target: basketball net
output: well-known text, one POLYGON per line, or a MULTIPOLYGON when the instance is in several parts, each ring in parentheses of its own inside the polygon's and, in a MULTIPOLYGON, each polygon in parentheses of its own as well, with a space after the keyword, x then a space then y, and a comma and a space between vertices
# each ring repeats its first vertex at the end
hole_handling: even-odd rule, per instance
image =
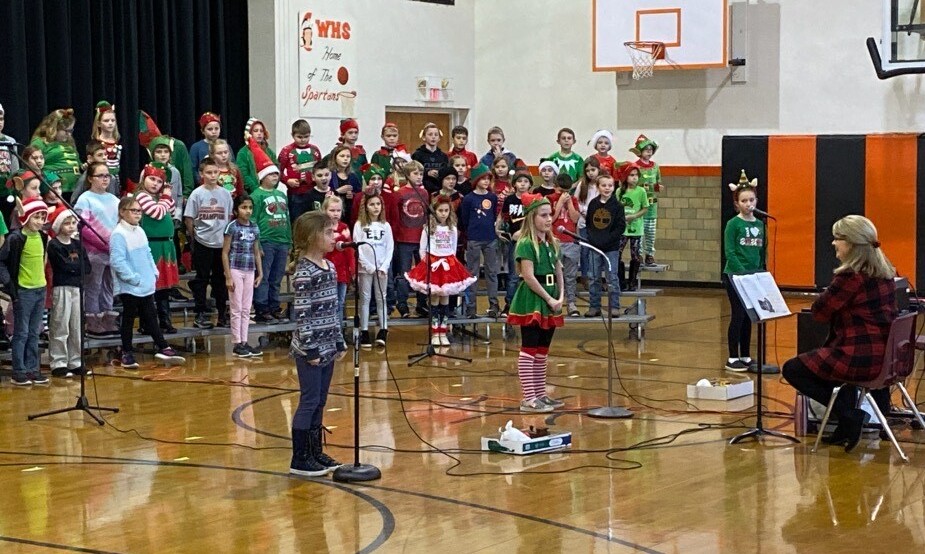
POLYGON ((663 42, 647 41, 629 41, 624 43, 633 65, 633 79, 637 80, 652 77, 656 60, 665 60, 665 46, 663 42))

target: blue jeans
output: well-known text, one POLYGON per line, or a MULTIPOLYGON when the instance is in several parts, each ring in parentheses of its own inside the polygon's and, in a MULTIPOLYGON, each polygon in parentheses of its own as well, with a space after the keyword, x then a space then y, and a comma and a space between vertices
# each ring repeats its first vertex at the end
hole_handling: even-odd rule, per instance
POLYGON ((12 369, 14 374, 23 375, 40 370, 38 340, 41 329, 46 289, 43 287, 30 289, 18 287, 17 298, 13 301, 14 325, 13 337, 11 342, 12 356, 12 369))
POLYGON ((606 260, 594 251, 590 251, 590 271, 588 277, 590 281, 590 308, 595 309, 601 309, 601 289, 600 278, 601 272, 605 272, 609 290, 609 301, 608 308, 619 308, 620 304, 620 288, 618 275, 619 271, 620 254, 619 251, 614 251, 606 252, 607 259, 610 259, 611 269, 607 270, 607 264, 606 260))
MULTIPOLYGON (((408 281, 404 273, 410 271, 419 260, 419 251, 420 247, 419 243, 402 243, 400 242, 395 244, 395 258, 396 262, 393 266, 395 271, 394 279, 396 298, 396 305, 400 307, 407 307, 408 299, 411 289, 408 281)), ((423 294, 417 293, 418 307, 423 309, 426 304, 426 299, 423 294)))
MULTIPOLYGON (((580 275, 584 276, 587 279, 591 270, 590 259, 591 254, 596 254, 591 250, 582 246, 579 263, 579 267, 580 275)), ((586 243, 588 239, 588 235, 587 226, 578 230, 578 233, 586 243)))
POLYGON ((299 404, 293 416, 292 429, 311 429, 322 425, 324 409, 333 373, 334 360, 318 365, 311 365, 304 356, 296 356, 295 358, 300 389, 299 404))
POLYGON ((280 309, 279 298, 280 283, 284 275, 288 260, 289 246, 285 244, 266 242, 261 244, 263 252, 262 261, 262 268, 263 278, 254 293, 254 305, 256 313, 260 314, 275 313, 280 309))
POLYGON ((515 243, 506 244, 507 250, 508 265, 507 284, 505 299, 505 304, 508 305, 510 304, 516 291, 517 286, 520 281, 520 276, 516 269, 515 249, 515 243))
POLYGON ((346 283, 337 283, 338 302, 339 312, 341 320, 341 324, 343 324, 343 319, 345 316, 345 303, 346 299, 347 289, 348 288, 346 283))

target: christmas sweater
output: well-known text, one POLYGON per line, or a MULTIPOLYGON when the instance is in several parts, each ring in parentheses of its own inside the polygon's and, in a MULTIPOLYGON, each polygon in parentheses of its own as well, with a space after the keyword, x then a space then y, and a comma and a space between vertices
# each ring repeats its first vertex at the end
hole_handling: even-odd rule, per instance
POLYGON ((235 198, 244 192, 244 183, 240 171, 236 168, 225 168, 220 170, 218 181, 219 185, 226 190, 235 198))
POLYGON ((69 144, 56 142, 47 143, 42 139, 37 137, 29 144, 43 151, 45 159, 44 171, 53 173, 61 179, 62 185, 62 192, 72 192, 81 173, 81 162, 75 147, 69 144))
POLYGON ((592 157, 598 160, 601 167, 601 174, 607 174, 615 177, 615 168, 620 165, 612 155, 602 155, 598 152, 592 155, 592 157))
POLYGON ((254 205, 252 221, 257 224, 260 232, 261 242, 279 244, 290 246, 292 241, 287 199, 287 195, 276 188, 268 189, 260 187, 250 195, 254 205))
POLYGON ((564 157, 559 150, 546 158, 556 164, 559 169, 559 173, 565 173, 569 175, 574 182, 583 176, 584 163, 583 159, 579 154, 572 152, 564 157))
POLYGON ((766 262, 765 233, 765 227, 762 221, 756 219, 752 221, 747 221, 737 215, 727 222, 723 237, 724 252, 726 257, 726 262, 723 272, 728 274, 750 272, 756 271, 764 268, 766 262))
POLYGON ((117 141, 109 141, 101 138, 97 138, 103 146, 106 157, 106 163, 111 175, 116 176, 120 174, 121 157, 123 148, 117 141))
POLYGON ((456 156, 461 156, 466 160, 467 164, 470 169, 476 166, 479 162, 478 158, 475 153, 468 150, 464 148, 460 149, 456 149, 455 147, 447 153, 449 160, 456 156))
POLYGON ((312 171, 316 163, 320 162, 322 158, 320 151, 317 146, 310 144, 303 148, 298 148, 294 142, 282 148, 278 156, 278 166, 281 172, 281 181, 285 184, 291 179, 299 179, 299 185, 295 187, 287 187, 290 195, 305 194, 313 188, 312 171))
POLYGON ((473 192, 464 197, 460 207, 460 228, 465 231, 468 241, 474 241, 489 242, 497 239, 495 227, 498 211, 498 197, 490 192, 483 194, 473 192))
POLYGON ((388 207, 392 213, 387 213, 387 220, 392 226, 395 242, 418 244, 427 216, 427 211, 424 203, 428 201, 429 195, 423 187, 418 187, 416 191, 410 184, 400 188, 392 194, 392 201, 388 207))

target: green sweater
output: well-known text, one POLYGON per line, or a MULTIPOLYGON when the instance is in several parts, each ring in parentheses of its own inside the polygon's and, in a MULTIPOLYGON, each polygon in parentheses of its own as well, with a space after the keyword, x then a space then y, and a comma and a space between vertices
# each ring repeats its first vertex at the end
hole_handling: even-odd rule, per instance
POLYGON ((553 162, 559 167, 559 173, 567 173, 572 179, 574 183, 583 177, 584 162, 582 157, 578 154, 574 152, 567 156, 562 156, 560 151, 557 151, 546 158, 553 162))
MULTIPOLYGON (((236 157, 236 163, 244 181, 244 186, 245 190, 249 195, 255 191, 260 186, 258 175, 253 156, 248 145, 244 145, 239 151, 236 157)), ((268 155, 270 160, 276 163, 277 157, 276 153, 268 146, 263 146, 263 151, 268 155)))
POLYGON ((761 220, 746 221, 737 215, 727 222, 724 233, 724 251, 726 258, 726 264, 723 272, 728 274, 752 272, 763 269, 766 265, 765 226, 761 220))
POLYGON ((292 241, 286 194, 275 188, 269 190, 259 186, 250 195, 254 205, 252 220, 259 228, 261 242, 269 242, 279 244, 291 245, 292 241))

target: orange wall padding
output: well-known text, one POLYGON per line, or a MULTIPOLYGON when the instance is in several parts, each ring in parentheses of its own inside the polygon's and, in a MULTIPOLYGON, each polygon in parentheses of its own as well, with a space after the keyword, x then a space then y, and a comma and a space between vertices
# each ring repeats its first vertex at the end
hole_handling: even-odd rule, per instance
POLYGON ((909 134, 871 135, 866 137, 865 214, 876 226, 884 252, 896 268, 899 274, 908 278, 911 283, 916 283, 916 239, 917 145, 917 136, 909 134))
POLYGON ((815 277, 815 238, 816 136, 770 136, 768 146, 767 211, 778 219, 770 220, 768 228, 768 266, 780 286, 814 287, 815 277))

